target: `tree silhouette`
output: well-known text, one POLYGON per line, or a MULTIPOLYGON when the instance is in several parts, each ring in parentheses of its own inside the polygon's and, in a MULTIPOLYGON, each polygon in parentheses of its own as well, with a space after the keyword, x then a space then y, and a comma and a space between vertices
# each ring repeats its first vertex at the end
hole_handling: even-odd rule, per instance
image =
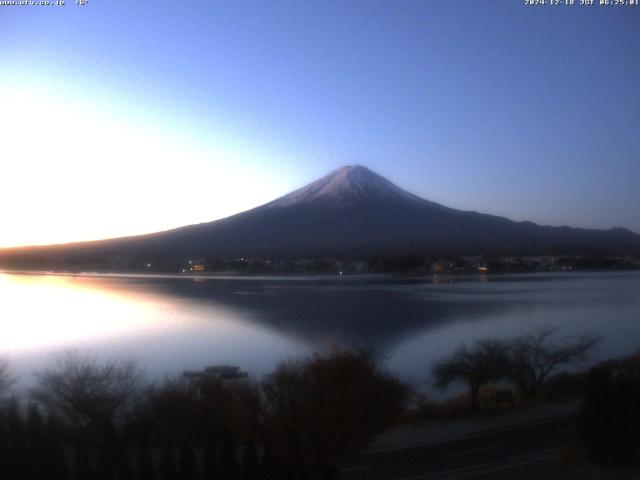
POLYGON ((273 448, 268 444, 266 444, 262 460, 262 480, 271 479, 278 479, 287 480, 292 478, 292 474, 287 464, 280 457, 276 456, 273 448))
POLYGON ((10 458, 9 440, 7 434, 5 423, 4 412, 0 412, 0 475, 4 478, 10 478, 10 458))
POLYGON ((46 439, 47 445, 46 452, 47 478, 51 480, 67 480, 69 477, 69 470, 65 456, 64 448, 60 432, 60 428, 58 420, 55 415, 50 413, 46 425, 46 439))
POLYGON ((549 375, 560 366, 573 364, 585 360, 599 341, 599 338, 587 333, 574 339, 553 340, 559 328, 548 325, 533 330, 510 341, 508 345, 508 359, 506 373, 506 377, 514 383, 524 398, 528 400, 536 396, 549 375))
POLYGON ((93 469, 87 449, 81 445, 76 445, 73 458, 73 480, 91 480, 95 478, 93 469))
POLYGON ((198 467, 198 463, 194 447, 186 443, 184 443, 179 452, 178 465, 178 476, 179 480, 198 480, 199 476, 198 467))
POLYGON ((45 430, 39 408, 35 403, 28 404, 26 428, 26 442, 28 477, 35 480, 46 477, 48 472, 49 467, 46 463, 48 455, 48 446, 45 436, 45 430))
POLYGON ((32 396, 51 410, 75 426, 91 434, 96 443, 96 467, 95 476, 100 480, 112 480, 118 475, 126 477, 131 466, 123 463, 124 440, 121 434, 121 428, 126 417, 132 410, 140 390, 142 375, 134 362, 117 360, 99 362, 94 358, 71 352, 59 357, 51 368, 37 374, 39 383, 32 391, 32 396))
POLYGON ((581 434, 586 443, 589 457, 597 463, 623 465, 640 465, 640 438, 637 433, 640 426, 640 355, 626 360, 605 362, 591 369, 588 374, 581 423, 581 434))
POLYGON ((224 480, 236 480, 239 476, 237 459, 236 454, 236 442, 234 436, 228 428, 224 430, 223 435, 220 453, 220 478, 224 480))
POLYGON ((471 348, 464 344, 450 356, 436 363, 432 370, 436 386, 443 389, 455 382, 466 383, 470 389, 470 412, 475 413, 479 410, 478 395, 480 387, 490 382, 497 381, 504 375, 508 358, 507 353, 507 348, 503 342, 495 339, 476 340, 471 348))
POLYGON ((219 471, 218 452, 217 445, 212 439, 206 442, 204 453, 203 460, 202 476, 203 480, 216 480, 220 478, 219 471))
POLYGON ((257 449, 254 441, 250 440, 245 447, 243 454, 243 459, 242 463, 243 471, 243 480, 259 480, 260 474, 260 469, 257 449))
POLYGON ((115 447, 112 444, 101 442, 97 445, 96 452, 94 476, 99 480, 115 480, 118 472, 120 461, 119 453, 115 447))
POLYGON ((73 353, 67 353, 57 359, 53 367, 37 374, 39 383, 32 393, 34 398, 46 405, 53 411, 75 424, 82 426, 92 424, 103 429, 105 433, 112 433, 113 427, 129 410, 140 389, 142 375, 134 362, 116 360, 100 363, 93 358, 73 353))
POLYGON ((272 447, 278 448, 274 456, 289 463, 295 469, 298 476, 314 476, 325 467, 333 465, 343 456, 367 445, 377 433, 383 431, 395 422, 404 410, 408 389, 400 382, 381 372, 370 353, 336 350, 326 355, 316 355, 304 362, 289 362, 280 365, 264 384, 266 430, 272 447))
POLYGON ((6 358, 0 358, 0 398, 7 394, 15 382, 16 379, 11 374, 9 362, 6 358))
POLYGON ((115 475, 116 480, 134 480, 133 470, 131 465, 131 461, 127 451, 123 449, 118 453, 117 460, 115 475))
POLYGON ((176 467, 173 449, 170 443, 167 442, 163 450, 161 455, 160 460, 158 471, 158 478, 161 480, 178 480, 176 467))
POLYGON ((142 442, 138 445, 136 461, 137 479, 139 480, 157 480, 155 465, 152 457, 146 442, 142 442))
POLYGON ((9 447, 8 451, 9 455, 8 462, 8 477, 18 480, 22 480, 28 474, 27 449, 25 431, 25 426, 21 415, 19 403, 16 398, 12 398, 9 404, 9 409, 7 415, 8 445, 9 447))

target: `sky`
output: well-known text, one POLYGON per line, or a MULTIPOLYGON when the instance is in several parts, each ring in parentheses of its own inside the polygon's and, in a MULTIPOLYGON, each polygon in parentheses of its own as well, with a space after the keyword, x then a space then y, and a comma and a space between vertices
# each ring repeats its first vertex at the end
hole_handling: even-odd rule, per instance
POLYGON ((363 164, 413 193, 448 206, 548 224, 598 228, 625 227, 640 232, 640 6, 528 6, 519 0, 441 2, 400 0, 244 1, 153 1, 89 0, 83 7, 69 0, 62 6, 0 6, 0 242, 0 246, 55 243, 145 233, 217 219, 263 204, 346 164, 363 164))

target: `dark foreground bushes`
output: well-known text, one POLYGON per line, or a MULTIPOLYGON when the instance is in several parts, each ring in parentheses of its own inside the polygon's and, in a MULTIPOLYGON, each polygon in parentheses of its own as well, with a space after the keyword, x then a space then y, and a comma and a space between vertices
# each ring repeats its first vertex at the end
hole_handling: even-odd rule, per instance
POLYGON ((596 463, 611 465, 640 465, 640 354, 625 360, 604 362, 589 371, 587 378, 581 430, 589 458, 596 463))
POLYGON ((329 470, 345 453, 353 452, 366 446, 375 435, 387 429, 401 418, 409 392, 408 388, 396 379, 381 372, 369 354, 337 351, 329 356, 315 356, 306 362, 282 364, 264 384, 265 406, 265 432, 273 452, 285 461, 299 478, 311 478, 329 470))
POLYGON ((346 455, 367 445, 375 435, 390 427, 402 416, 409 391, 402 383, 382 372, 370 354, 337 350, 327 355, 317 355, 302 361, 284 363, 261 383, 244 380, 225 381, 210 377, 189 380, 177 379, 153 386, 145 385, 135 366, 126 362, 100 362, 81 356, 68 355, 49 370, 40 374, 38 387, 31 393, 35 402, 24 405, 15 400, 5 404, 0 412, 0 480, 182 480, 335 479, 335 465, 346 455))

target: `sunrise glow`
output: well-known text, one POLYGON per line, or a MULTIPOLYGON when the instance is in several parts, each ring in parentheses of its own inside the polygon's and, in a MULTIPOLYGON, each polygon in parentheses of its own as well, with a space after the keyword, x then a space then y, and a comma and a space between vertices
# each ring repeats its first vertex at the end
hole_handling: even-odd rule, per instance
POLYGON ((0 191, 0 223, 2 227, 0 247, 78 241, 147 233, 220 218, 265 202, 273 195, 273 186, 238 165, 232 153, 218 151, 210 145, 191 141, 168 127, 161 127, 128 112, 97 103, 91 104, 67 98, 54 98, 31 91, 16 92, 3 90, 0 94, 3 118, 12 120, 3 122, 2 161, 2 187, 0 191), (242 186, 242 195, 238 195, 238 186, 242 186))
POLYGON ((176 326, 178 322, 156 317, 155 310, 158 306, 151 300, 144 304, 134 302, 129 300, 126 295, 95 289, 76 281, 71 277, 12 276, 0 275, 0 286, 4 315, 0 327, 0 352, 4 353, 45 348, 59 348, 63 345, 76 344, 86 345, 126 333, 129 334, 142 333, 151 326, 160 330, 176 326), (35 291, 39 297, 39 302, 30 301, 35 291))

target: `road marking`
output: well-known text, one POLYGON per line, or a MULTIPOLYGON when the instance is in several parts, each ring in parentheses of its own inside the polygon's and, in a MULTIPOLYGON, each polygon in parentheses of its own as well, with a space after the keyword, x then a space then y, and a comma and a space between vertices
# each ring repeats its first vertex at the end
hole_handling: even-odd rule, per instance
POLYGON ((503 447, 507 445, 508 444, 503 442, 503 443, 496 444, 488 446, 457 452, 445 454, 442 456, 448 457, 452 457, 459 456, 463 455, 491 449, 503 447))

